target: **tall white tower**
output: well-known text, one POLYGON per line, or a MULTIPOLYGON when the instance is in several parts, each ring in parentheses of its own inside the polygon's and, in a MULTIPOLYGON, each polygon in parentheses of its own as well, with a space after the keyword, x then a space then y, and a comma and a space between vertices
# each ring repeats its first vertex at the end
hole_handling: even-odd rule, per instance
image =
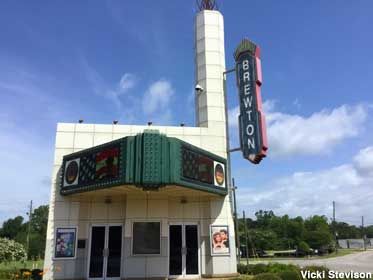
POLYGON ((202 9, 197 15, 195 19, 195 51, 196 83, 202 87, 203 91, 197 92, 196 99, 196 125, 202 127, 216 128, 216 130, 220 131, 225 135, 225 124, 226 118, 225 114, 224 83, 223 73, 225 70, 225 58, 224 35, 224 22, 222 14, 219 11, 213 10, 202 9))
MULTIPOLYGON (((196 91, 196 126, 208 128, 209 133, 221 137, 223 140, 222 146, 225 151, 222 156, 227 157, 227 140, 226 136, 227 130, 227 123, 225 107, 226 103, 225 96, 225 77, 223 73, 226 71, 225 56, 224 22, 223 15, 218 11, 214 9, 215 1, 211 0, 201 1, 200 10, 196 16, 195 21, 195 73, 196 85, 198 85, 204 90, 196 91)), ((216 224, 228 222, 231 230, 232 238, 230 242, 231 249, 230 256, 220 256, 211 258, 206 255, 206 260, 205 275, 234 275, 237 271, 233 221, 231 209, 230 196, 226 196, 222 202, 218 200, 212 203, 212 212, 215 208, 220 209, 220 215, 212 222, 216 224), (222 219, 221 213, 226 213, 226 218, 222 219)))

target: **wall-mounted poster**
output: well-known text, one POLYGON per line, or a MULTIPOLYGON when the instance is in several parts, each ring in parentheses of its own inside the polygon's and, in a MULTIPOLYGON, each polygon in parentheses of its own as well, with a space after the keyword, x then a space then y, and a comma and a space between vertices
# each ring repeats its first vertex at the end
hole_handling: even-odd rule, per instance
POLYGON ((211 251, 211 255, 229 255, 230 251, 229 236, 229 229, 227 225, 219 226, 221 225, 211 225, 210 228, 210 233, 211 251))
POLYGON ((56 230, 55 247, 55 258, 75 258, 76 246, 77 229, 75 228, 57 228, 56 230))

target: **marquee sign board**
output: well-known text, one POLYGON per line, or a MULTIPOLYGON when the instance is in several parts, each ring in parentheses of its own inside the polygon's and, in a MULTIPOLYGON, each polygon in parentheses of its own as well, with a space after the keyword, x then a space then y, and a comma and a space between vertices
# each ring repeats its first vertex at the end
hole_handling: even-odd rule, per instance
POLYGON ((143 133, 122 138, 102 145, 64 156, 62 166, 60 185, 60 193, 64 195, 95 190, 123 185, 134 185, 145 190, 155 190, 168 185, 177 185, 221 195, 227 195, 226 178, 226 160, 218 156, 176 138, 168 137, 154 130, 148 130, 143 133))
POLYGON ((182 182, 182 184, 190 184, 190 186, 200 186, 200 185, 214 189, 225 191, 226 187, 225 160, 214 155, 206 152, 186 143, 182 143, 180 148, 181 150, 181 175, 180 179, 182 182))
POLYGON ((241 148, 244 157, 253 163, 257 164, 265 157, 268 148, 266 131, 265 118, 264 114, 262 110, 261 89, 262 80, 260 54, 260 48, 250 41, 246 39, 244 39, 237 48, 234 55, 236 63, 236 68, 237 86, 239 91, 240 109, 239 121, 240 141, 241 148))
POLYGON ((126 140, 124 137, 123 139, 82 151, 65 156, 63 160, 61 182, 61 194, 67 194, 80 191, 87 191, 96 188, 122 184, 126 182, 125 178, 126 172, 125 164, 126 162, 125 156, 126 140))

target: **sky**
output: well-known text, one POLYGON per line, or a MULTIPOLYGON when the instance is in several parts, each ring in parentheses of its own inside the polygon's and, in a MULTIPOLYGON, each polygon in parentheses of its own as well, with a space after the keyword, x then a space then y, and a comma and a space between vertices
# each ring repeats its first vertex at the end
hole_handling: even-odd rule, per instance
MULTIPOLYGON (((146 124, 149 120, 158 125, 194 125, 194 19, 197 9, 194 1, 157 0, 57 1, 4 1, 0 2, 0 180, 0 222, 18 215, 25 215, 30 199, 37 206, 48 203, 49 198, 56 127, 57 122, 75 122, 82 118, 87 123, 110 123, 116 119, 122 124, 146 124)), ((332 201, 336 201, 336 217, 338 221, 359 224, 363 215, 367 225, 373 225, 373 55, 372 16, 373 2, 368 0, 351 1, 329 0, 300 1, 296 0, 219 0, 219 8, 225 19, 226 64, 228 69, 234 67, 233 53, 242 38, 246 37, 258 44, 262 51, 263 83, 262 89, 269 141, 269 154, 260 165, 252 165, 238 153, 232 154, 233 175, 236 181, 239 212, 244 211, 252 218, 257 210, 273 210, 277 215, 304 216, 319 215, 332 216, 332 201)), ((235 78, 228 76, 229 123, 232 147, 238 146, 237 116, 238 112, 238 100, 235 78)))

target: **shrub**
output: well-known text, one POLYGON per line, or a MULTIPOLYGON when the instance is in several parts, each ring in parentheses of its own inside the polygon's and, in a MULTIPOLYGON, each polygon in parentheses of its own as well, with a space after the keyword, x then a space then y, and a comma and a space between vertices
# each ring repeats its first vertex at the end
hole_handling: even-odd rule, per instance
POLYGON ((298 245, 298 250, 301 252, 303 252, 307 254, 310 252, 310 248, 308 244, 304 241, 301 241, 298 245))
POLYGON ((276 273, 282 272, 286 272, 290 271, 291 272, 295 272, 299 273, 299 267, 291 264, 272 263, 271 263, 268 265, 267 272, 276 273))
POLYGON ((282 280, 279 276, 273 273, 262 273, 257 275, 252 279, 255 280, 282 280))
POLYGON ((26 251, 23 245, 19 243, 12 240, 10 240, 6 238, 0 238, 0 264, 1 262, 20 261, 25 260, 27 257, 26 251))
POLYGON ((268 272, 268 265, 262 263, 258 263, 260 264, 250 265, 249 266, 247 270, 247 273, 250 274, 255 275, 268 272))
POLYGON ((282 280, 301 280, 301 276, 300 276, 299 272, 293 271, 281 271, 283 272, 279 272, 278 275, 282 280))
POLYGON ((237 272, 241 274, 248 274, 248 266, 244 264, 238 264, 237 267, 237 272))

